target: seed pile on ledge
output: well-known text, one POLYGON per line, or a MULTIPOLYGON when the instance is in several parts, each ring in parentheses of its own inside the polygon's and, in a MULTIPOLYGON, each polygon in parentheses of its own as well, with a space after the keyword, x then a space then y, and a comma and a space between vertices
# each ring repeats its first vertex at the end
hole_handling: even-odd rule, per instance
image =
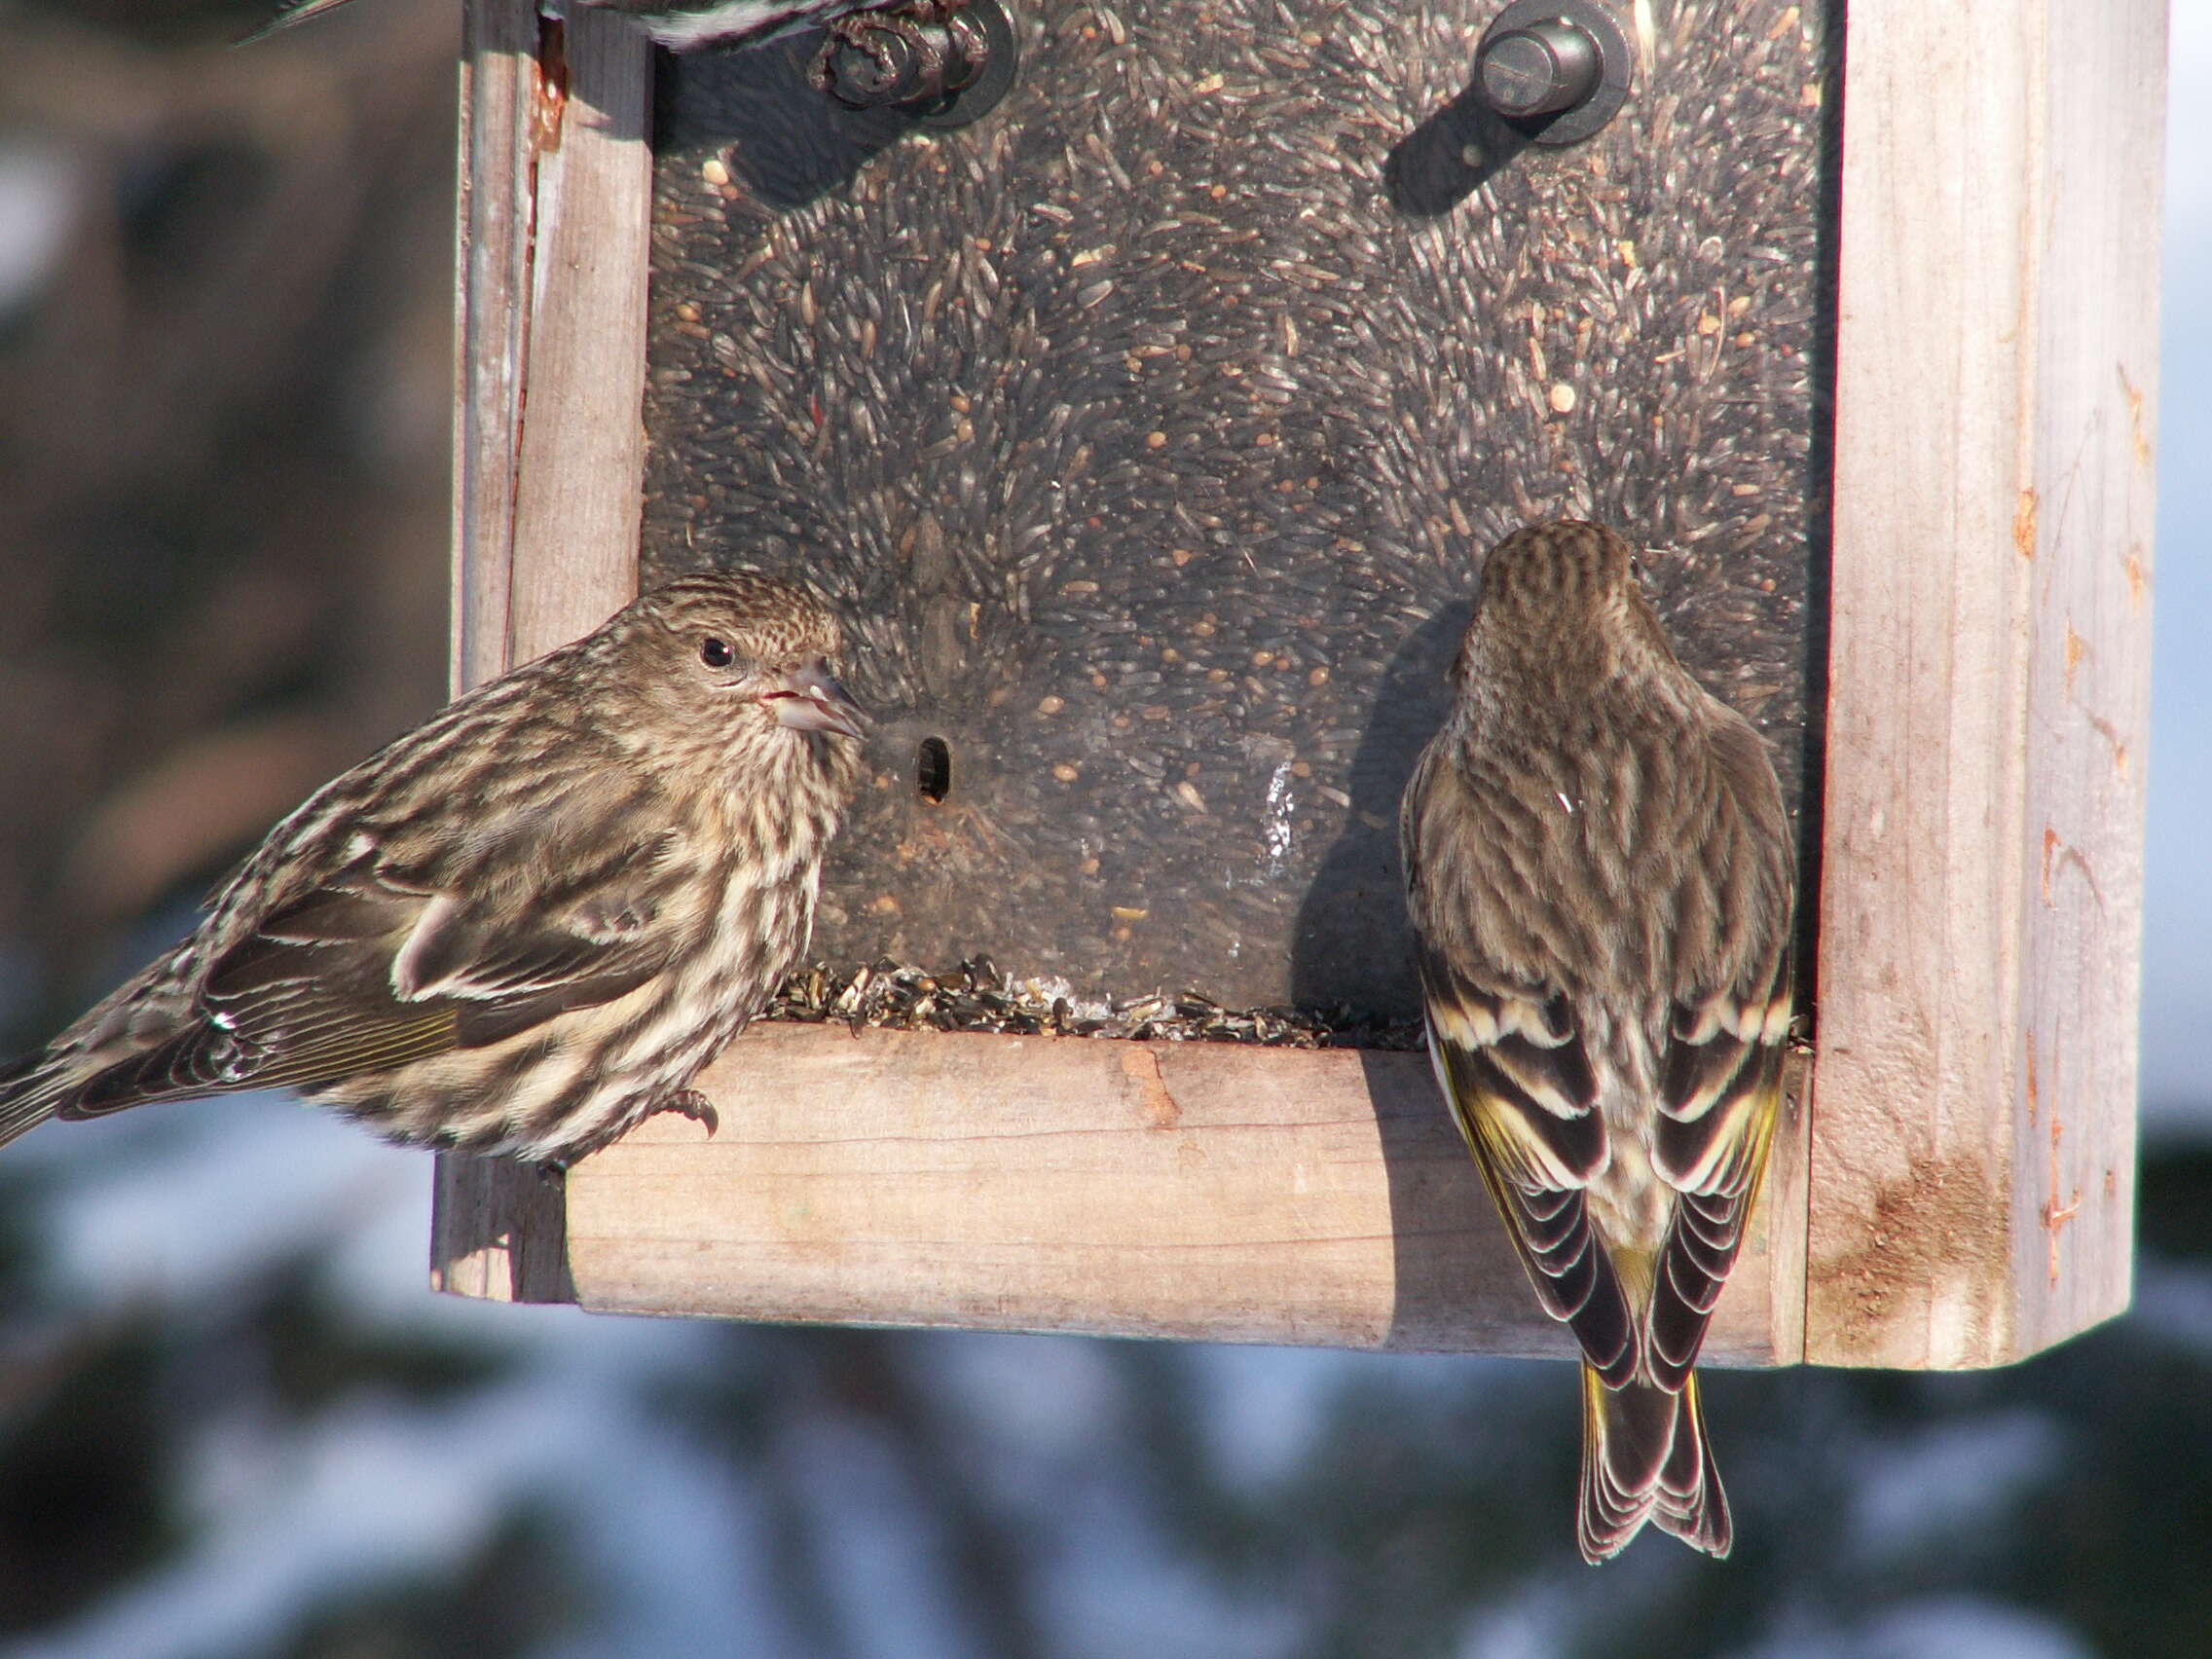
POLYGON ((1334 1048, 1419 1050, 1422 1040, 1419 1022, 1362 1015, 1346 1004, 1320 1011, 1278 1008, 1229 1010, 1197 993, 1156 994, 1124 1002, 1080 1001, 1065 980, 1007 981, 987 956, 966 958, 953 971, 934 973, 887 959, 848 970, 819 964, 791 976, 760 1017, 767 1020, 880 1028, 1174 1041, 1225 1042, 1306 1049, 1334 1048))

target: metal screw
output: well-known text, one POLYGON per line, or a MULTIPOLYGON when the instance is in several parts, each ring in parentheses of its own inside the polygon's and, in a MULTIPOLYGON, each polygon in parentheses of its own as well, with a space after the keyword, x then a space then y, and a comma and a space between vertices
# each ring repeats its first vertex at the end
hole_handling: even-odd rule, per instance
POLYGON ((1495 34, 1484 40, 1476 63, 1483 96, 1496 112, 1510 119, 1526 119, 1566 111, 1585 101, 1598 87, 1603 72, 1598 46, 1588 35, 1565 21, 1549 21, 1495 34))
POLYGON ((812 68, 817 87, 849 107, 865 109, 945 96, 974 76, 942 19, 927 12, 850 15, 836 19, 812 68))
POLYGON ((1513 127, 1523 142, 1553 145, 1576 142, 1597 132, 1619 112, 1629 93, 1635 70, 1635 56, 1614 8, 1604 0, 1511 0, 1490 24, 1475 53, 1473 95, 1494 115, 1513 127))
POLYGON ((968 124, 988 111, 1010 89, 1016 69, 1016 44, 1012 26, 997 0, 911 0, 900 7, 845 15, 834 21, 809 71, 817 89, 854 109, 900 108, 930 128, 952 128, 968 124))
POLYGON ((820 72, 824 91, 850 107, 861 108, 903 102, 924 94, 921 54, 910 39, 889 28, 869 27, 861 38, 833 35, 827 44, 820 72))

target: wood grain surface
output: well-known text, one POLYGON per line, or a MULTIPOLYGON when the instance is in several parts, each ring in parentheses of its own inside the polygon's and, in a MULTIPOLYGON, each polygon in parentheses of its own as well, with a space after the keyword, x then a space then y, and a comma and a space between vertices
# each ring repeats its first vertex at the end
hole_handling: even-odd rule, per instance
POLYGON ((2123 0, 2085 18, 2058 6, 1977 3, 1937 13, 1897 0, 1852 6, 1845 98, 1825 832, 1820 937, 1819 1077, 1813 1117, 1807 1358, 1827 1363, 1917 1367, 2002 1364, 2120 1310, 2129 1299, 2152 483, 2164 13, 2160 0, 2123 0), (1976 41, 1972 74, 1950 73, 1952 45, 1976 41))

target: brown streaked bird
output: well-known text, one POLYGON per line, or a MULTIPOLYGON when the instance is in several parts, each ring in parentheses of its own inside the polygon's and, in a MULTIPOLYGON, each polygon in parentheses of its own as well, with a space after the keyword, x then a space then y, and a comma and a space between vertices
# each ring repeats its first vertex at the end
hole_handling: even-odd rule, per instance
POLYGON ((1517 531, 1489 555, 1452 677, 1456 700, 1419 759, 1402 801, 1401 837, 1432 1059, 1443 1091, 1546 1311, 1569 1325, 1581 1348, 1584 1429, 1577 1541, 1593 1564, 1616 1554, 1647 1521, 1716 1557, 1729 1553, 1733 1526, 1705 1427, 1693 1364, 1754 1202, 1779 1114, 1781 1053, 1789 1023, 1794 851, 1780 789, 1763 742, 1746 719, 1704 690, 1676 660, 1622 536, 1597 524, 1562 522, 1517 531))
POLYGON ((285 1086, 355 1118, 389 1140, 565 1165, 660 1110, 713 1119, 690 1078, 748 1022, 803 950, 812 927, 821 862, 860 765, 858 711, 831 672, 840 638, 833 617, 799 588, 759 574, 689 575, 636 600, 588 636, 477 688, 321 790, 281 822, 216 896, 194 934, 40 1050, 0 1074, 0 1145, 49 1118, 87 1119, 151 1101, 285 1086))

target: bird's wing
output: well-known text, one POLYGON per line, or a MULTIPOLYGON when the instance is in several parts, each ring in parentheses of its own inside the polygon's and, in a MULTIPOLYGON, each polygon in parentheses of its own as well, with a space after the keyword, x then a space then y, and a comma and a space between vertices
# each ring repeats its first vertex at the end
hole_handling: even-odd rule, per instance
POLYGON ((1440 823, 1463 834, 1484 816, 1446 766, 1424 765, 1408 792, 1403 849, 1417 933, 1430 1053, 1444 1093, 1545 1309, 1569 1325, 1592 1366, 1613 1386, 1626 1382, 1636 1369, 1639 1344, 1627 1297, 1587 1215, 1586 1188, 1607 1163, 1608 1148, 1588 1035, 1563 988, 1496 972, 1484 936, 1487 905, 1456 869, 1440 882, 1423 863, 1420 846, 1451 847, 1456 841, 1422 829, 1439 790, 1460 797, 1440 823))
POLYGON ((1714 889, 1697 896, 1700 908, 1721 920, 1712 933, 1718 943, 1673 997, 1655 1066, 1659 1108, 1653 1127, 1652 1165, 1681 1195, 1655 1273, 1646 1360, 1651 1377, 1665 1386, 1678 1389, 1696 1358, 1710 1316, 1742 1243, 1780 1116, 1782 1057, 1791 1015, 1788 927, 1794 863, 1778 792, 1751 727, 1732 720, 1715 736, 1726 798, 1715 835, 1724 852, 1699 861, 1714 889))
POLYGON ((670 958, 672 930, 654 927, 682 879, 660 836, 616 844, 596 865, 553 878, 541 873, 564 861, 528 857, 519 837, 510 853, 476 858, 461 879, 441 882, 396 866, 375 849, 269 912, 210 965, 198 999, 201 1015, 169 1041, 95 1077, 59 1115, 88 1118, 144 1101, 252 1087, 308 1086, 501 1040, 569 1010, 611 1001, 649 979, 670 958))
POLYGON ((345 0, 281 0, 275 13, 260 25, 239 39, 236 44, 241 47, 255 43, 281 29, 300 23, 336 8, 345 0))
POLYGON ((1653 1167, 1680 1196, 1659 1257, 1649 1317, 1646 1364, 1652 1378, 1666 1387, 1678 1388, 1696 1359, 1711 1313, 1738 1252, 1755 1199, 1780 1112, 1780 1071, 1789 1015, 1789 988, 1785 975, 1749 995, 1737 990, 1673 1006, 1660 1068, 1659 1108, 1653 1132, 1653 1167))

